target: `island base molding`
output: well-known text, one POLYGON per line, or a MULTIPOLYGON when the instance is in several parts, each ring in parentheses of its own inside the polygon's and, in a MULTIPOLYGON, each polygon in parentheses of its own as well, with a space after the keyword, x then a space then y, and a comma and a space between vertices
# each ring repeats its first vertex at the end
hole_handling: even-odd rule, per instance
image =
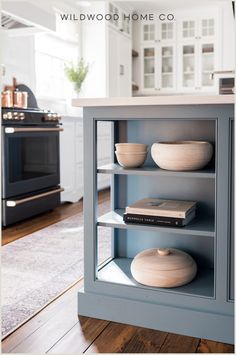
POLYGON ((84 316, 101 319, 153 329, 168 332, 189 336, 212 340, 220 342, 234 344, 234 318, 231 316, 213 313, 208 313, 197 310, 176 307, 137 301, 125 298, 97 294, 86 292, 83 289, 78 292, 78 310, 79 316, 84 316))

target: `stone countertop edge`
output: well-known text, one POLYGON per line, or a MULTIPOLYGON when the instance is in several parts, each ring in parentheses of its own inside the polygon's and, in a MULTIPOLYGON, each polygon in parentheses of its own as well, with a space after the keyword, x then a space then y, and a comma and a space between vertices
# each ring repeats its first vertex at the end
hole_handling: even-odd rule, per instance
POLYGON ((200 105, 223 104, 235 104, 235 95, 172 95, 170 96, 145 96, 139 97, 118 97, 92 98, 82 98, 72 99, 72 106, 77 107, 91 107, 128 106, 132 106, 169 105, 200 105))

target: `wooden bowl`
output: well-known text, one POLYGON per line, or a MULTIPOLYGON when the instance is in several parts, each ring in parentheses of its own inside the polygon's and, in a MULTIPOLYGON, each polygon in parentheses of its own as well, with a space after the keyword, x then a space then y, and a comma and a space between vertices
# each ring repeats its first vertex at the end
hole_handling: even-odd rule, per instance
POLYGON ((213 147, 209 142, 201 141, 172 141, 168 142, 160 142, 152 144, 151 153, 152 157, 156 164, 161 168, 166 170, 183 171, 192 170, 196 170, 204 168, 210 161, 212 157, 213 151, 213 147))
POLYGON ((196 275, 197 271, 197 267, 196 263, 190 255, 178 249, 165 249, 155 248, 153 249, 147 249, 136 255, 131 264, 131 272, 133 277, 140 283, 148 286, 168 288, 181 286, 190 282, 191 282, 196 275))
POLYGON ((116 145, 115 143, 116 150, 117 152, 122 153, 129 153, 133 152, 138 153, 143 153, 147 151, 148 146, 146 144, 134 143, 117 143, 116 145))
POLYGON ((125 168, 133 168, 141 166, 145 161, 147 156, 147 151, 142 153, 133 153, 135 152, 127 153, 121 153, 116 151, 115 153, 119 164, 120 165, 125 168))

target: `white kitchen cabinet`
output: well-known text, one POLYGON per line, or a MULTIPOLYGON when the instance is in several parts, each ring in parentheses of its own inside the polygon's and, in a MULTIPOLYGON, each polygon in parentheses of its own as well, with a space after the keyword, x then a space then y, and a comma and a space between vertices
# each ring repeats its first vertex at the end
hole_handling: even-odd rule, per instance
POLYGON ((130 14, 122 8, 113 3, 110 2, 108 5, 108 12, 111 16, 111 20, 109 22, 110 26, 128 36, 129 38, 131 34, 131 23, 130 14), (116 18, 117 16, 117 20, 116 18))
POLYGON ((141 86, 139 94, 152 95, 168 92, 217 92, 217 81, 211 79, 210 74, 219 67, 220 63, 219 52, 219 42, 218 38, 219 32, 219 18, 217 10, 200 16, 199 13, 195 16, 187 16, 186 12, 183 17, 178 17, 178 20, 171 22, 155 22, 145 23, 141 25, 140 47, 141 55, 141 86))
POLYGON ((100 97, 131 96, 132 90, 132 68, 131 23, 127 17, 130 12, 123 8, 123 3, 120 7, 112 3, 101 1, 94 1, 90 11, 95 15, 99 13, 106 17, 108 15, 111 20, 84 22, 81 24, 82 38, 81 53, 85 61, 91 64, 89 72, 80 95, 82 97, 100 97), (118 15, 118 20, 113 20, 115 15, 118 15))
POLYGON ((154 46, 146 46, 142 48, 142 65, 143 79, 142 86, 143 90, 155 90, 158 84, 157 80, 156 69, 157 68, 156 61, 157 61, 156 54, 156 47, 154 46))
MULTIPOLYGON (((78 202, 83 196, 83 188, 84 190, 83 177, 83 122, 82 118, 67 116, 62 117, 62 122, 64 130, 60 135, 60 175, 61 186, 65 189, 61 194, 61 202, 78 202)), ((98 128, 98 165, 105 165, 111 161, 111 130, 110 123, 105 122, 101 122, 98 128)), ((100 190, 110 186, 110 177, 106 175, 100 175, 98 178, 98 189, 100 190)))
POLYGON ((118 31, 117 31, 112 28, 108 28, 109 46, 108 50, 109 56, 109 92, 109 96, 113 97, 118 96, 131 96, 131 81, 132 73, 131 40, 118 31))
POLYGON ((182 91, 211 92, 209 91, 217 92, 216 80, 212 80, 210 74, 215 70, 216 70, 219 63, 219 54, 217 36, 216 37, 217 31, 217 16, 206 15, 203 17, 194 18, 186 20, 184 18, 180 23, 179 40, 177 49, 178 49, 179 56, 178 60, 180 69, 178 81, 180 85, 179 89, 182 91))
POLYGON ((142 76, 141 91, 146 94, 150 94, 162 92, 171 92, 175 90, 176 84, 176 46, 175 23, 162 22, 158 24, 151 23, 142 25, 141 37, 142 45, 141 50, 142 70, 141 68, 142 76))

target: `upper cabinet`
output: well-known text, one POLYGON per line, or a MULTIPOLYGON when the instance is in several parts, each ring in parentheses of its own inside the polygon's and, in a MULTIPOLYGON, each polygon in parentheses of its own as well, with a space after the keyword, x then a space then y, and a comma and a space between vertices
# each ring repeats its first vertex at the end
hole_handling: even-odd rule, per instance
POLYGON ((180 85, 179 88, 183 91, 206 91, 208 92, 217 90, 216 85, 216 81, 211 78, 211 74, 217 67, 217 60, 219 56, 219 52, 217 50, 216 25, 217 21, 216 17, 208 16, 199 18, 183 19, 180 22, 177 48, 178 52, 179 74, 178 81, 180 85))
POLYGON ((131 96, 132 92, 132 59, 131 52, 132 54, 131 35, 131 25, 130 14, 124 9, 117 5, 113 3, 109 3, 107 10, 110 15, 111 15, 112 21, 109 21, 107 27, 108 28, 107 35, 107 46, 108 60, 106 68, 108 73, 108 90, 107 94, 112 97, 123 96, 131 96))
POLYGON ((186 14, 182 17, 178 17, 175 21, 155 21, 141 24, 140 32, 141 54, 141 94, 152 94, 164 92, 217 92, 217 84, 215 80, 211 78, 211 74, 214 70, 218 69, 220 60, 219 55, 219 29, 218 12, 207 13, 203 16, 196 15, 191 17, 186 14))
POLYGON ((131 25, 130 14, 120 7, 113 3, 109 3, 109 14, 111 15, 111 19, 109 22, 110 26, 114 28, 128 36, 132 35, 131 34, 131 25))
POLYGON ((171 91, 175 90, 176 84, 176 46, 175 23, 167 22, 162 22, 157 25, 153 23, 143 24, 141 33, 142 49, 141 48, 142 72, 143 72, 141 85, 142 89, 146 93, 153 90, 157 93, 161 91, 171 91))

